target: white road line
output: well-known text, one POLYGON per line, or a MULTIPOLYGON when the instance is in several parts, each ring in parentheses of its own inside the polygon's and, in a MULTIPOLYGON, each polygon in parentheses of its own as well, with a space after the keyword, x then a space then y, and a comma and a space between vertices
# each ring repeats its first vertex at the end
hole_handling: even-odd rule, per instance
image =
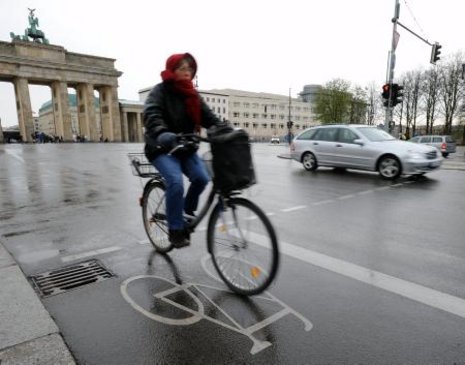
POLYGON ((300 205, 302 206, 298 206, 282 209, 280 210, 283 212, 288 212, 304 209, 308 207, 304 205, 300 205))
MULTIPOLYGON (((373 270, 339 259, 335 258, 285 242, 280 242, 280 251, 284 254, 302 261, 359 281, 367 284, 427 305, 447 312, 465 318, 465 300, 418 284, 401 279, 373 270)), ((266 247, 267 238, 258 234, 252 234, 252 239, 258 244, 266 247)))
POLYGON ((5 152, 14 158, 18 160, 23 163, 25 163, 24 159, 20 156, 18 155, 16 151, 14 151, 14 152, 7 149, 6 151, 5 149, 5 152))
POLYGON ((118 251, 122 249, 122 248, 116 246, 113 246, 109 247, 95 250, 73 255, 64 256, 60 259, 64 262, 68 262, 73 261, 80 259, 106 253, 118 251))
POLYGON ((312 203, 312 206, 316 206, 326 204, 335 202, 334 201, 334 199, 327 199, 329 200, 325 200, 317 202, 312 203))
POLYGON ((356 194, 358 195, 365 195, 370 194, 374 192, 374 190, 364 190, 366 191, 361 191, 356 194))
POLYGON ((353 198, 356 196, 353 194, 347 194, 349 195, 340 196, 336 199, 341 200, 343 200, 353 198))

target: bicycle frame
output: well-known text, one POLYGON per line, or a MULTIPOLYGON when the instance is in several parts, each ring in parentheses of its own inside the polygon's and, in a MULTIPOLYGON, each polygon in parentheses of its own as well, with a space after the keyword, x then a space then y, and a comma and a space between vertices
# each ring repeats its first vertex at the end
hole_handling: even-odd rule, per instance
MULTIPOLYGON (((239 195, 241 192, 232 192, 227 195, 223 195, 218 192, 213 185, 205 202, 199 211, 198 215, 192 220, 188 223, 186 227, 190 233, 194 232, 196 228, 200 223, 208 214, 214 202, 216 197, 218 201, 222 204, 227 204, 227 200, 232 196, 239 195)), ((151 179, 147 182, 144 188, 144 195, 146 190, 152 183, 159 182, 164 183, 164 179, 160 176, 151 179)), ((211 253, 211 248, 207 247, 209 253, 211 253)))

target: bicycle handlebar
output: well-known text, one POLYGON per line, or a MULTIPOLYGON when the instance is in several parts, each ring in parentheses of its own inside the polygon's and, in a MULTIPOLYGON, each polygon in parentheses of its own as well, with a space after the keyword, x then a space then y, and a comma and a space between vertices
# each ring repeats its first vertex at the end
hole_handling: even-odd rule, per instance
POLYGON ((209 142, 211 141, 207 138, 194 133, 180 133, 176 135, 178 142, 183 142, 183 139, 192 140, 190 141, 199 142, 209 142))

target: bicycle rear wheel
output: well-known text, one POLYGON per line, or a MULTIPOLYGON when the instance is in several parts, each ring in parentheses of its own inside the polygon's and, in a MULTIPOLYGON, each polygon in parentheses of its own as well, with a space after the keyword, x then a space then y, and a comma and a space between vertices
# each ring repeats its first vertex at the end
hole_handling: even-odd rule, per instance
POLYGON ((207 241, 214 265, 220 277, 231 290, 242 295, 254 295, 262 292, 271 284, 277 273, 279 262, 279 253, 276 235, 270 220, 258 206, 245 198, 230 198, 225 206, 220 200, 211 214, 208 226, 207 241))
POLYGON ((166 214, 165 193, 165 187, 163 183, 159 181, 153 181, 145 188, 142 201, 142 211, 144 227, 148 237, 155 250, 161 253, 165 253, 171 250, 173 246, 168 237, 168 227, 166 214))

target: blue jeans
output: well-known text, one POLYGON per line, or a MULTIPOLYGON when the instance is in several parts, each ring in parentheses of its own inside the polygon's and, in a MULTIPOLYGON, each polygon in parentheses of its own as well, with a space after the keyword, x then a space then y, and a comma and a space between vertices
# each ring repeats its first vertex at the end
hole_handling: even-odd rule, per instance
POLYGON ((209 181, 209 177, 204 163, 196 153, 191 154, 193 155, 180 159, 171 155, 162 154, 156 157, 152 162, 155 167, 161 174, 165 180, 166 186, 166 205, 168 225, 170 230, 178 230, 184 228, 184 224, 183 211, 188 214, 193 215, 198 206, 199 198, 209 181), (185 198, 184 197, 183 173, 187 176, 191 184, 190 185, 185 198))

